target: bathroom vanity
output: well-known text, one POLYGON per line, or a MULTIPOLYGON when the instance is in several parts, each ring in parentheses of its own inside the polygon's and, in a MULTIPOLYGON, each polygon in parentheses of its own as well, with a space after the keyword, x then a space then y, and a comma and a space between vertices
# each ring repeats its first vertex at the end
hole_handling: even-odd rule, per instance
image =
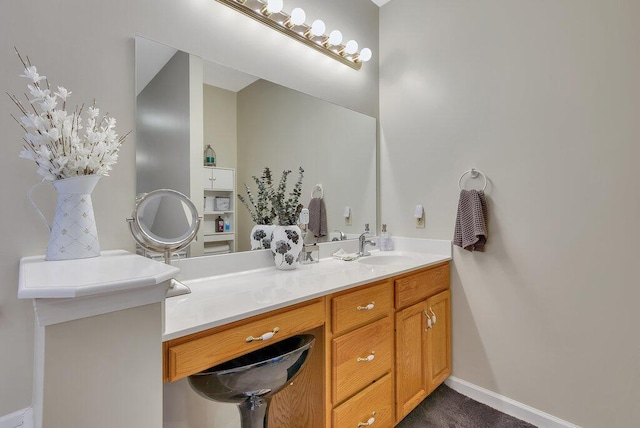
MULTIPOLYGON (((184 281, 194 290, 191 295, 168 299, 166 304, 163 352, 164 382, 173 382, 272 343, 300 333, 313 333, 316 337, 316 343, 307 365, 292 384, 274 397, 269 415, 271 425, 281 427, 354 427, 372 425, 387 427, 396 425, 451 373, 451 328, 449 278, 450 242, 438 241, 434 252, 415 251, 373 252, 371 257, 349 262, 325 258, 315 265, 303 265, 291 272, 282 272, 269 267, 184 281)), ((419 247, 413 239, 407 248, 419 247)))

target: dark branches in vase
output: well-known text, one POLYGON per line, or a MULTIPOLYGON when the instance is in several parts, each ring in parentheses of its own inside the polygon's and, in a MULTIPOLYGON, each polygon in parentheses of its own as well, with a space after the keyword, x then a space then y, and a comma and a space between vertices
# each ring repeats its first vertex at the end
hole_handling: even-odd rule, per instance
POLYGON ((299 200, 301 196, 302 182, 304 171, 302 167, 299 167, 299 177, 292 191, 287 194, 287 183, 288 177, 291 173, 291 170, 284 170, 277 188, 271 194, 271 204, 278 217, 278 224, 283 226, 292 225, 296 225, 298 221, 299 215, 303 207, 299 200))
POLYGON ((252 176, 252 178, 256 184, 257 191, 255 198, 249 186, 245 183, 244 185, 247 195, 247 200, 242 195, 238 194, 238 198, 245 206, 248 210, 251 217, 254 223, 260 225, 272 225, 276 215, 276 211, 270 204, 271 199, 274 192, 271 172, 269 168, 265 167, 260 177, 252 176))

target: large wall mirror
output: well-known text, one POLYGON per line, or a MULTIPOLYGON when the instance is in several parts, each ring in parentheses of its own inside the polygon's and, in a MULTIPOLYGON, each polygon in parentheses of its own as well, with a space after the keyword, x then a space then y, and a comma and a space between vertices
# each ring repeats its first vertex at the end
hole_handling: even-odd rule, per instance
POLYGON ((340 238, 339 230, 349 238, 357 237, 366 222, 376 226, 376 119, 371 117, 247 74, 145 38, 136 36, 136 162, 138 195, 163 188, 176 190, 190 197, 204 218, 198 237, 188 250, 188 256, 207 255, 250 250, 250 233, 253 223, 246 208, 238 201, 237 193, 245 195, 244 183, 255 189, 251 176, 260 176, 264 167, 269 166, 277 183, 283 170, 292 170, 289 180, 290 189, 295 182, 299 165, 305 169, 301 202, 306 208, 313 197, 322 196, 326 208, 327 236, 317 238, 309 231, 304 242, 321 242, 340 238), (210 144, 216 154, 216 167, 205 166, 205 150, 210 144), (344 217, 347 206, 351 217, 344 217))

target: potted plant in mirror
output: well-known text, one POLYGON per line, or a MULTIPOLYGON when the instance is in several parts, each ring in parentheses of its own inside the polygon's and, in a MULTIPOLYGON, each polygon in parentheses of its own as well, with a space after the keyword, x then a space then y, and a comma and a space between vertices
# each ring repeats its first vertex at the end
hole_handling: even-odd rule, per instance
POLYGON ((27 57, 23 58, 16 49, 19 58, 24 68, 24 74, 20 75, 28 80, 26 100, 22 102, 16 95, 8 94, 21 114, 20 119, 14 118, 24 131, 23 146, 20 157, 33 161, 37 166, 37 173, 43 177, 42 182, 32 187, 27 194, 29 200, 50 232, 45 260, 68 260, 100 256, 100 248, 91 197, 91 193, 101 176, 106 176, 118 159, 118 152, 126 136, 119 137, 115 130, 116 119, 101 114, 95 103, 86 109, 83 105, 67 112, 67 101, 72 92, 61 86, 54 90, 45 76, 41 76, 27 57), (31 195, 34 189, 44 183, 52 183, 58 194, 57 202, 52 227, 32 200, 31 195))
POLYGON ((298 264, 298 257, 303 245, 301 231, 297 224, 299 216, 303 206, 299 201, 301 194, 303 174, 305 172, 301 166, 299 169, 299 177, 292 191, 287 194, 287 180, 292 171, 288 170, 283 171, 278 187, 270 193, 271 203, 278 217, 278 222, 273 234, 271 242, 271 249, 274 254, 276 267, 283 270, 296 268, 298 264))
POLYGON ((249 186, 245 183, 244 185, 247 195, 246 199, 242 195, 238 194, 239 199, 247 209, 252 219, 255 224, 252 229, 250 234, 251 250, 270 249, 271 235, 275 227, 273 223, 276 216, 276 212, 271 204, 270 193, 273 191, 271 170, 265 166, 260 177, 252 176, 257 188, 255 198, 249 186))

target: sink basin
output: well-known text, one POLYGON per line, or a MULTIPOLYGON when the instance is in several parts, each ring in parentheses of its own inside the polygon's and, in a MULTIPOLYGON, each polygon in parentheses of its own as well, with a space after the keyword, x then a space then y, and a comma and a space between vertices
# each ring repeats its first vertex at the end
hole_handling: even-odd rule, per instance
POLYGON ((363 257, 359 258, 357 262, 368 265, 401 265, 406 264, 411 262, 412 258, 402 255, 370 255, 372 256, 363 257))

